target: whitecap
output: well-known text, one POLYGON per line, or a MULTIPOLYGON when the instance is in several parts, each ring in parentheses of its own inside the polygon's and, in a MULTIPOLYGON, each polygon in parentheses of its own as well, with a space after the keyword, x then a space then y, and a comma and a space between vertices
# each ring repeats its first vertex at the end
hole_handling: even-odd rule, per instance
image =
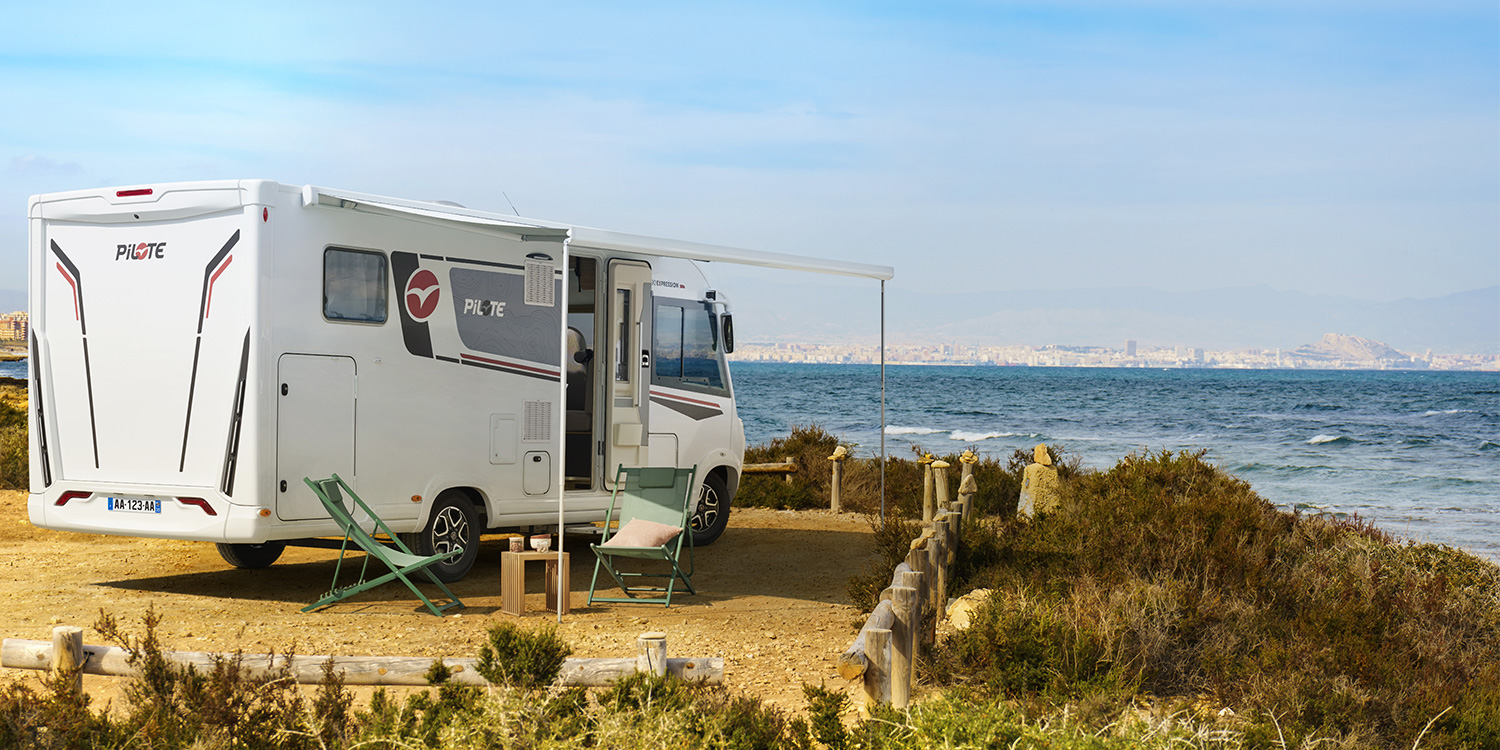
POLYGON ((1429 410, 1424 412, 1423 416, 1429 416, 1450 415, 1464 413, 1474 413, 1474 410, 1468 409, 1456 409, 1438 410, 1429 410))
POLYGON ((885 429, 885 433, 889 435, 929 435, 946 431, 932 428, 889 425, 885 429))
POLYGON ((1009 432, 972 432, 959 430, 951 431, 950 439, 967 442, 979 442, 991 439, 1007 437, 1015 437, 1017 433, 1009 432))
POLYGON ((1318 434, 1307 440, 1305 444, 1314 445, 1343 442, 1351 442, 1350 439, 1344 436, 1324 434, 1318 434))

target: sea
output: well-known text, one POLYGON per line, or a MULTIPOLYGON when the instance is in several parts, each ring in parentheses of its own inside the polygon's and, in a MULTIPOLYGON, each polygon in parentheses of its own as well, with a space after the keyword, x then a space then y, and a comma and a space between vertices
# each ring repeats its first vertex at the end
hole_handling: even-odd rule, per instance
MULTIPOLYGON (((1249 483, 1263 498, 1287 510, 1361 516, 1400 538, 1454 545, 1500 562, 1500 373, 1470 372, 976 367, 898 365, 886 367, 886 443, 888 455, 911 455, 915 449, 948 454, 968 448, 1001 459, 1040 443, 1059 444, 1090 468, 1108 468, 1128 454, 1166 450, 1206 451, 1206 459, 1249 483)), ((856 446, 859 455, 878 455, 880 440, 880 372, 874 365, 733 363, 732 373, 740 414, 751 445, 787 434, 792 427, 816 424, 856 446)))
MULTIPOLYGON (((1246 481, 1265 499, 1287 509, 1363 517, 1400 538, 1454 545, 1500 562, 1500 373, 1471 372, 969 367, 900 365, 886 367, 886 448, 889 455, 911 455, 915 449, 947 454, 969 448, 1001 460, 1039 443, 1059 444, 1090 468, 1108 468, 1128 454, 1166 450, 1206 451, 1207 459, 1246 481)), ((818 425, 853 445, 859 455, 877 456, 880 444, 880 372, 874 365, 733 363, 730 370, 748 442, 762 443, 787 434, 793 426, 818 425)), ((26 361, 0 362, 0 376, 27 378, 26 361)))

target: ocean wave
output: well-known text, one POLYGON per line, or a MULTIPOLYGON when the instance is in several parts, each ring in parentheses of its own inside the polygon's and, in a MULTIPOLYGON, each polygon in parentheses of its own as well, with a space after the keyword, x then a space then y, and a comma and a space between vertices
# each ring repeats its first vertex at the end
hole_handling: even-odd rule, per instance
POLYGON ((1318 434, 1304 442, 1309 445, 1340 444, 1348 444, 1358 442, 1346 436, 1323 434, 1318 434))
POLYGON ((1478 446, 1478 450, 1483 451, 1487 451, 1500 450, 1500 443, 1492 441, 1484 440, 1478 446))
POLYGON ((1422 416, 1429 416, 1450 415, 1464 413, 1474 413, 1475 410, 1469 409, 1458 409, 1439 410, 1429 410, 1424 412, 1422 416))
POLYGON ((1348 408, 1342 405, 1311 403, 1296 404, 1292 408, 1293 411, 1338 411, 1345 410, 1348 408))
POLYGON ((956 430, 951 432, 950 439, 967 442, 980 442, 991 439, 1009 437, 1016 437, 1018 433, 1008 432, 975 432, 956 430))
POLYGON ((933 428, 889 425, 885 429, 886 435, 931 435, 947 431, 933 428))

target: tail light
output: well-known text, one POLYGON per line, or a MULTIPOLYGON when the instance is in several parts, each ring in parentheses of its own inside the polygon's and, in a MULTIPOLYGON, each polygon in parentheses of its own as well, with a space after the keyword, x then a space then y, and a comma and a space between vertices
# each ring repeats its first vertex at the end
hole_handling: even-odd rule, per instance
POLYGON ((177 499, 181 504, 191 506, 197 507, 204 511, 208 516, 216 516, 217 514, 210 504, 205 499, 192 497, 178 497, 177 499))
POLYGON ((71 500, 76 499, 89 497, 92 493, 85 491, 66 491, 55 502, 55 506, 63 506, 71 500))

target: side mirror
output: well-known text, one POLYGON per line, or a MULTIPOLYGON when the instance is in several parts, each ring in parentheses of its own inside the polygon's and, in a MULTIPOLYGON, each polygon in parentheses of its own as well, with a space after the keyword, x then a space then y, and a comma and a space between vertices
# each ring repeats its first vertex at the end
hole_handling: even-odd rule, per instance
POLYGON ((734 353, 734 337, 733 320, 732 315, 724 315, 722 318, 724 353, 734 353))

